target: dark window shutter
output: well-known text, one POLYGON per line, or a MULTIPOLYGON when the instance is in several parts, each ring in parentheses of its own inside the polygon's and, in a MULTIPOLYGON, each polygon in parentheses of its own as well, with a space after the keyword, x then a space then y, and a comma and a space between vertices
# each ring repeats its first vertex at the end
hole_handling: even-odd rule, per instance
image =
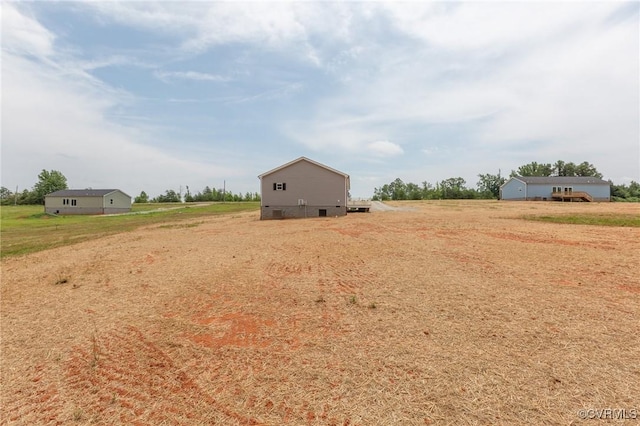
POLYGON ((285 190, 286 190, 286 183, 283 183, 282 185, 282 189, 285 190))
POLYGON ((277 184, 275 183, 273 183, 273 190, 276 190, 277 188, 277 184))

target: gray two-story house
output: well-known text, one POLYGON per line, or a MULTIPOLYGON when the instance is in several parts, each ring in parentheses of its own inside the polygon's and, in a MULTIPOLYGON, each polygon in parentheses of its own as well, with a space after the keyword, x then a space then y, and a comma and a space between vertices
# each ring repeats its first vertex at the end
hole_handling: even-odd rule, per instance
POLYGON ((350 188, 350 180, 349 175, 304 157, 302 157, 264 173, 259 176, 261 189, 261 219, 273 219, 336 216, 343 216, 347 214, 348 193, 350 188))

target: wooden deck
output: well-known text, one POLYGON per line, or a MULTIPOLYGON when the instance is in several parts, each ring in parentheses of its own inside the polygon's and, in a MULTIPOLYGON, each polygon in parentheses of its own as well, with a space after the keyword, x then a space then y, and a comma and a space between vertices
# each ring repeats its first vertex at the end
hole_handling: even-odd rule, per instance
POLYGON ((371 207, 371 202, 367 200, 349 200, 348 204, 347 205, 347 211, 348 213, 357 212, 369 212, 371 207))
POLYGON ((578 201, 593 202, 593 197, 589 193, 582 191, 575 191, 571 192, 556 192, 552 193, 552 200, 569 201, 578 201))

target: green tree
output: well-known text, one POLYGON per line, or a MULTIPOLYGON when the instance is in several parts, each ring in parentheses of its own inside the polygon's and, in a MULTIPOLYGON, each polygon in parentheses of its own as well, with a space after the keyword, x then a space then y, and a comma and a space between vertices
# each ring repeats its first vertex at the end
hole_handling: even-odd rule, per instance
POLYGON ((558 160, 553 166, 553 175, 558 176, 576 176, 576 165, 572 162, 566 163, 562 160, 558 160))
POLYGON ((406 186, 406 199, 413 200, 418 200, 422 199, 422 193, 421 189, 417 184, 413 183, 407 183, 406 186))
POLYGON ((374 195, 372 199, 375 201, 386 201, 390 199, 391 199, 391 192, 388 184, 384 184, 382 187, 378 188, 374 188, 374 195))
POLYGON ((35 192, 24 189, 21 193, 17 194, 17 204, 20 205, 30 205, 37 204, 36 200, 36 196, 35 192))
POLYGON ((624 184, 620 185, 616 185, 609 181, 611 184, 611 196, 613 201, 640 202, 640 183, 632 181, 628 186, 624 184))
POLYGON ((389 189, 392 200, 406 200, 407 189, 405 184, 400 178, 396 178, 394 181, 389 184, 389 189))
POLYGON ((564 161, 558 160, 553 167, 553 175, 558 176, 588 176, 593 177, 602 178, 602 174, 597 171, 596 167, 592 164, 586 161, 583 162, 578 165, 572 162, 565 163, 564 161))
POLYGON ((506 179, 501 176, 499 171, 497 175, 487 174, 479 174, 478 177, 480 178, 477 184, 478 191, 482 197, 486 196, 490 194, 492 198, 499 199, 500 186, 506 182, 506 179))
POLYGON ((478 198, 478 192, 474 189, 464 187, 466 183, 462 177, 454 177, 438 182, 434 186, 428 182, 424 181, 421 186, 411 182, 405 184, 400 178, 396 178, 393 182, 386 184, 379 188, 374 188, 374 194, 372 199, 376 201, 395 200, 420 200, 441 199, 445 198, 452 199, 473 199, 478 198))
POLYGON ((15 197, 13 193, 7 188, 3 186, 2 186, 0 190, 0 201, 2 205, 6 205, 11 204, 15 201, 15 197))
POLYGON ((596 177, 602 179, 603 175, 597 171, 594 165, 585 161, 576 166, 575 171, 575 176, 585 176, 596 177))
POLYGON ((551 176, 554 171, 554 167, 548 163, 545 164, 543 163, 532 162, 521 166, 516 170, 511 172, 511 177, 518 176, 551 176))
POLYGON ((134 198, 134 203, 147 203, 149 202, 149 198, 146 192, 145 191, 141 191, 140 195, 134 198))
POLYGON ((68 189, 67 180, 65 176, 60 172, 55 170, 47 171, 43 169, 41 173, 38 176, 38 182, 34 185, 33 192, 33 200, 30 200, 35 204, 44 204, 44 197, 48 194, 60 190, 68 189))
POLYGON ((432 184, 426 181, 422 181, 421 192, 421 199, 425 200, 437 198, 434 188, 432 184))
POLYGON ((443 199, 458 199, 463 198, 464 191, 466 190, 465 185, 466 181, 461 177, 454 177, 443 180, 439 184, 439 186, 443 199))
POLYGON ((152 202, 167 203, 177 202, 181 202, 180 195, 173 190, 166 190, 164 195, 160 195, 153 199, 152 202))
POLYGON ((186 192, 184 197, 184 201, 187 202, 192 202, 194 201, 194 197, 191 195, 190 190, 188 185, 186 185, 186 192))

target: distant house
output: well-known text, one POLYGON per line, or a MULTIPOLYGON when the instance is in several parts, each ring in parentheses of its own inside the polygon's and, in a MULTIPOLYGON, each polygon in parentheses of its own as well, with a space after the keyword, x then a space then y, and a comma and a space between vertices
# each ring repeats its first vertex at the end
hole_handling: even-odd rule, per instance
POLYGON ((588 201, 610 201, 610 183, 601 179, 593 177, 575 177, 561 176, 539 177, 529 177, 515 176, 506 181, 500 188, 500 199, 505 200, 527 200, 588 201))
POLYGON ((264 173, 259 176, 261 183, 261 219, 275 219, 332 216, 343 216, 347 214, 347 204, 350 181, 349 175, 304 157, 301 157, 290 162, 264 173))
POLYGON ((85 189, 81 190, 62 190, 56 191, 45 196, 45 213, 66 215, 77 214, 108 214, 128 212, 131 210, 131 197, 118 189, 85 189))

